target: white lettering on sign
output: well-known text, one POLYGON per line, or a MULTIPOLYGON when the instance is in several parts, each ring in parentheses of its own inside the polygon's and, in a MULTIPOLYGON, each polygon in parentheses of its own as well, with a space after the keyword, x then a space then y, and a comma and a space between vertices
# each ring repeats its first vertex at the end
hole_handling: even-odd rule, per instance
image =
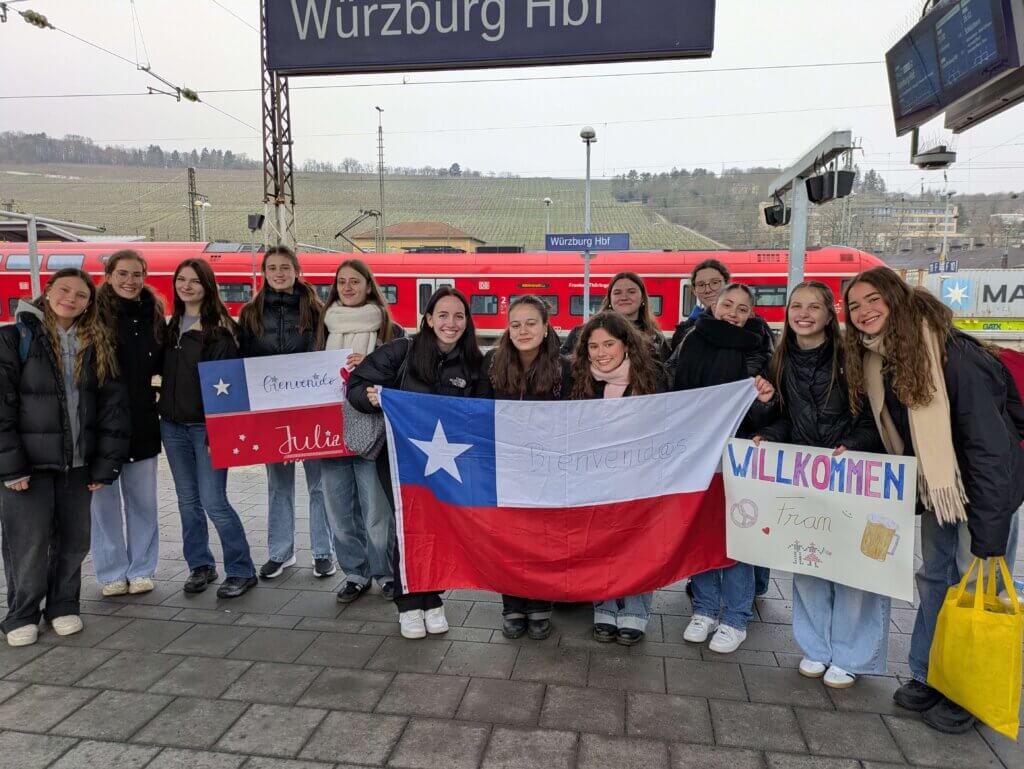
MULTIPOLYGON (((506 36, 507 0, 397 0, 393 2, 369 2, 365 0, 290 0, 296 32, 301 41, 313 38, 324 41, 332 31, 340 39, 362 38, 367 39, 408 35, 426 35, 434 31, 442 34, 459 33, 478 33, 483 40, 493 43, 501 42, 506 36)), ((589 24, 597 26, 603 23, 603 0, 527 0, 526 27, 579 27, 589 24)))

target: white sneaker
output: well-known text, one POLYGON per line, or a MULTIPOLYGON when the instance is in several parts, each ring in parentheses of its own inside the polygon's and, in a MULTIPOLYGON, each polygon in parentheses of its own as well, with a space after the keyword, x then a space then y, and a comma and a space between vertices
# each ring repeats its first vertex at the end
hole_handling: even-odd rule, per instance
POLYGON ((51 620, 50 625, 54 632, 60 636, 68 636, 80 632, 84 627, 80 616, 76 615, 65 615, 51 620))
POLYGON ((857 680, 855 675, 833 665, 828 668, 824 675, 823 682, 825 686, 835 689, 844 689, 852 687, 857 680))
POLYGON ((823 663, 811 660, 807 658, 803 658, 799 665, 799 673, 804 676, 810 678, 821 678, 824 674, 828 666, 823 663))
POLYGON ((154 581, 148 577, 138 577, 130 580, 129 583, 128 592, 133 595, 146 593, 154 590, 155 586, 154 581))
POLYGON ((426 637, 427 631, 424 620, 424 613, 421 609, 412 611, 402 612, 399 615, 401 635, 405 638, 410 639, 420 639, 426 637))
POLYGON ((102 596, 109 597, 124 595, 128 593, 129 589, 129 584, 126 579, 114 582, 104 584, 101 589, 102 596))
POLYGON ((695 643, 702 643, 706 641, 708 637, 718 626, 718 621, 705 615, 698 614, 693 616, 684 633, 684 640, 695 643))
POLYGON ((735 652, 747 637, 747 632, 727 625, 721 624, 711 641, 709 645, 710 650, 718 653, 725 654, 735 652))
POLYGON ((449 631, 449 626, 446 619, 444 607, 442 606, 425 611, 425 623, 426 631, 431 634, 442 634, 449 631))
POLYGON ((38 638, 38 625, 25 625, 6 633, 6 640, 8 645, 12 647, 17 647, 30 645, 35 643, 38 638))

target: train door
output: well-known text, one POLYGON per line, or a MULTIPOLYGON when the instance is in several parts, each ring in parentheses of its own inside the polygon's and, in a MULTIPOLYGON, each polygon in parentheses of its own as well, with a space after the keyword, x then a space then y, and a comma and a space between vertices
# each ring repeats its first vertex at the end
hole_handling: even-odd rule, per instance
POLYGON ((681 321, 689 316, 696 304, 696 298, 690 283, 690 279, 688 277, 680 280, 680 291, 679 314, 677 321, 681 321))
POLYGON ((450 278, 421 278, 417 280, 417 326, 419 326, 426 307, 431 297, 436 290, 442 286, 450 286, 454 287, 455 283, 454 279, 450 278))

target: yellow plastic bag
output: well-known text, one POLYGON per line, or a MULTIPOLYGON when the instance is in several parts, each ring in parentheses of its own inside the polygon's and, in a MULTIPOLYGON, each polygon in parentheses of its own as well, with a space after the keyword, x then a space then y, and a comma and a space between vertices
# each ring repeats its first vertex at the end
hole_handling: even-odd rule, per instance
POLYGON ((987 591, 982 559, 976 558, 959 584, 949 588, 939 614, 929 657, 928 684, 967 710, 993 729, 1013 740, 1018 737, 1022 664, 1021 649, 1024 638, 1024 620, 1014 586, 1004 559, 990 559, 987 591), (1009 596, 1009 606, 1004 605, 996 595, 996 567, 997 563, 1009 596), (974 592, 967 592, 971 576, 978 569, 974 592))

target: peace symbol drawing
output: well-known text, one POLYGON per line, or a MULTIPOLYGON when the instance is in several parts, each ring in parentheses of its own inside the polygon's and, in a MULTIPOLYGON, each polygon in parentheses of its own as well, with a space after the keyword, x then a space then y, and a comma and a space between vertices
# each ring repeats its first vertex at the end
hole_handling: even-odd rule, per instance
POLYGON ((758 521, 758 508, 754 501, 747 499, 742 499, 732 505, 729 513, 730 519, 734 525, 740 528, 750 528, 758 521))

